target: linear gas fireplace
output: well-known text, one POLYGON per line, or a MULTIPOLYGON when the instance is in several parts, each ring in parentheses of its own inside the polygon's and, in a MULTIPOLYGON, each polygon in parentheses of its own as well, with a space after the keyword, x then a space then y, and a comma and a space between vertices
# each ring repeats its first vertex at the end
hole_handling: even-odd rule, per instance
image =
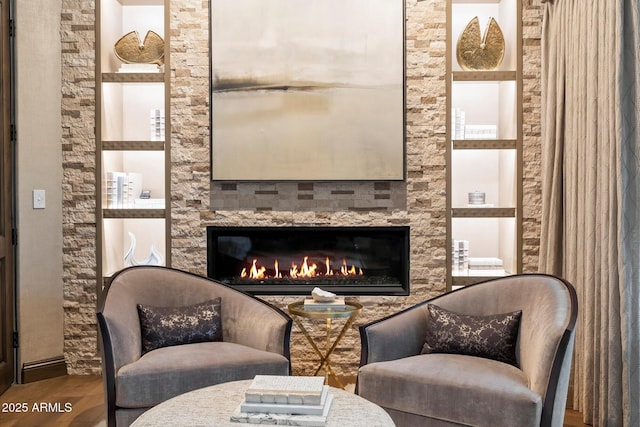
POLYGON ((342 295, 409 295, 409 227, 219 227, 211 226, 207 228, 208 246, 208 276, 248 293, 264 295, 309 295, 313 288, 317 287, 342 295))

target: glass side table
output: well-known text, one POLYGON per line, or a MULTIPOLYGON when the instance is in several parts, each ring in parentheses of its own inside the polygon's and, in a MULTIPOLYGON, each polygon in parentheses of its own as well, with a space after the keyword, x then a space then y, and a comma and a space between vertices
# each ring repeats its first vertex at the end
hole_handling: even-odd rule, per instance
POLYGON ((316 353, 319 358, 320 363, 314 374, 317 375, 324 367, 325 377, 325 383, 328 384, 329 375, 332 377, 343 390, 345 387, 333 370, 330 363, 330 359, 332 354, 341 340, 362 310, 362 305, 355 302, 345 302, 345 307, 336 308, 310 309, 305 309, 304 302, 300 301, 288 305, 288 310, 292 318, 316 353), (301 318, 326 320, 326 339, 324 352, 322 352, 301 321, 301 318), (332 343, 331 341, 332 319, 346 319, 346 322, 332 343))

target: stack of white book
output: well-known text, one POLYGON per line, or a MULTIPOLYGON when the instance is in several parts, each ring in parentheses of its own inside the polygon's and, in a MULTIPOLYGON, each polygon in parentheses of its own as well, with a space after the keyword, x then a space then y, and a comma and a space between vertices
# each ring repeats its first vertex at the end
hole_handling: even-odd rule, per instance
POLYGON ((339 310, 345 310, 346 306, 344 298, 335 298, 334 300, 325 302, 317 301, 312 298, 305 298, 304 303, 304 309, 313 311, 315 310, 319 311, 323 311, 328 309, 339 310))
POLYGON ((478 139, 482 140, 491 139, 497 139, 497 125, 465 125, 464 129, 464 139, 478 139))
POLYGON ((325 426, 334 396, 329 391, 329 386, 324 386, 324 377, 306 376, 285 376, 257 375, 245 393, 244 399, 236 411, 231 417, 231 421, 243 423, 318 426, 325 426))
POLYGON ((452 108, 451 117, 452 124, 451 125, 451 138, 453 139, 460 140, 465 139, 465 112, 459 108, 452 108))
POLYGON ((151 109, 150 112, 150 141, 165 141, 165 114, 163 109, 151 109))
POLYGON ((155 73, 160 72, 160 68, 157 64, 141 63, 125 63, 120 65, 118 72, 121 73, 155 73))
POLYGON ((466 274, 469 267, 469 240, 462 240, 454 239, 452 243, 452 271, 454 275, 466 274))
POLYGON ((133 208, 136 199, 140 196, 142 185, 142 175, 138 173, 112 172, 106 172, 105 195, 107 208, 112 209, 133 208))
POLYGON ((502 259, 495 257, 469 257, 468 267, 470 276, 493 276, 493 277, 506 275, 503 265, 502 259))

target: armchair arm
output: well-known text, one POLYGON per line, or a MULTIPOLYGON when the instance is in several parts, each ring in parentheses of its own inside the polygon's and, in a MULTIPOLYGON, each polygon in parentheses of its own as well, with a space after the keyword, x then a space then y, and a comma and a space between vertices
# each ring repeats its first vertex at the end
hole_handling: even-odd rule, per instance
POLYGON ((116 399, 115 395, 116 391, 115 378, 115 364, 112 343, 108 325, 102 312, 97 312, 98 328, 99 348, 102 354, 102 374, 103 380, 105 401, 107 410, 107 427, 116 427, 115 411, 116 409, 116 399))
POLYGON ((292 319, 281 310, 264 301, 240 292, 232 290, 227 295, 223 296, 222 309, 223 316, 222 321, 224 341, 233 342, 262 350, 281 354, 290 360, 290 337, 292 325, 292 319))
POLYGON ((385 318, 360 327, 360 332, 362 347, 360 366, 371 363, 398 359, 419 354, 425 339, 427 317, 424 311, 424 304, 420 304, 385 318))

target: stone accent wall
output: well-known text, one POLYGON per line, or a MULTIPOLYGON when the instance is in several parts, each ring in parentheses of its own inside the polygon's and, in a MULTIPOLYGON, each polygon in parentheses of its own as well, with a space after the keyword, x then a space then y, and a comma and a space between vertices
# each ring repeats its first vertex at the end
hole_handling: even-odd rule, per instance
POLYGON ((64 352, 70 374, 96 374, 100 372, 100 361, 97 350, 96 316, 96 276, 95 157, 95 77, 94 73, 95 57, 95 17, 93 0, 63 0, 61 15, 62 67, 62 101, 63 203, 63 267, 64 311, 64 352))
POLYGON ((523 272, 538 272, 538 267, 542 211, 541 134, 541 37, 542 19, 544 6, 542 0, 523 0, 523 117, 523 272))
MULTIPOLYGON (((286 183, 264 184, 232 183, 210 183, 209 166, 209 129, 205 126, 185 126, 186 121, 208 125, 208 63, 198 61, 207 58, 208 35, 206 1, 194 8, 191 1, 172 1, 172 67, 175 71, 172 108, 173 208, 172 229, 174 266, 201 273, 206 273, 206 248, 205 229, 207 225, 252 226, 305 225, 410 225, 412 230, 411 297, 361 297, 357 299, 366 307, 355 326, 348 332, 334 357, 337 372, 354 375, 359 359, 359 338, 357 326, 444 291, 446 222, 445 137, 446 104, 444 75, 446 46, 445 6, 441 1, 407 1, 406 9, 407 23, 407 182, 331 183, 286 183), (184 40, 189 40, 189 49, 183 48, 184 40), (193 98, 206 102, 193 104, 193 98)), ((301 333, 295 327, 292 339, 292 355, 295 373, 312 374, 315 367, 313 354, 301 333)), ((269 297, 269 301, 284 309, 300 297, 269 297)), ((322 338, 322 324, 308 324, 322 338)))
MULTIPOLYGON (((283 183, 278 184, 210 183, 209 121, 208 0, 172 0, 170 13, 171 131, 171 210, 172 266, 202 274, 206 272, 206 226, 351 225, 409 225, 411 229, 411 295, 407 297, 356 297, 364 307, 363 313, 345 337, 333 356, 334 369, 340 374, 355 375, 360 355, 358 326, 445 291, 446 263, 446 179, 445 156, 446 101, 445 96, 446 27, 445 2, 441 0, 406 0, 406 55, 407 181, 400 183, 283 183)), ((65 352, 71 373, 95 373, 100 367, 96 350, 95 305, 95 195, 94 84, 94 1, 65 0, 63 8, 63 105, 65 190, 65 352)), ((541 0, 523 0, 524 9, 525 117, 524 183, 525 221, 525 270, 532 271, 537 268, 540 206, 539 139, 540 133, 539 102, 541 0)), ((312 352, 299 331, 294 327, 292 339, 292 358, 295 374, 312 374, 316 366, 312 352)), ((282 308, 300 297, 268 297, 269 301, 282 308)), ((308 324, 322 338, 322 324, 308 324)))

